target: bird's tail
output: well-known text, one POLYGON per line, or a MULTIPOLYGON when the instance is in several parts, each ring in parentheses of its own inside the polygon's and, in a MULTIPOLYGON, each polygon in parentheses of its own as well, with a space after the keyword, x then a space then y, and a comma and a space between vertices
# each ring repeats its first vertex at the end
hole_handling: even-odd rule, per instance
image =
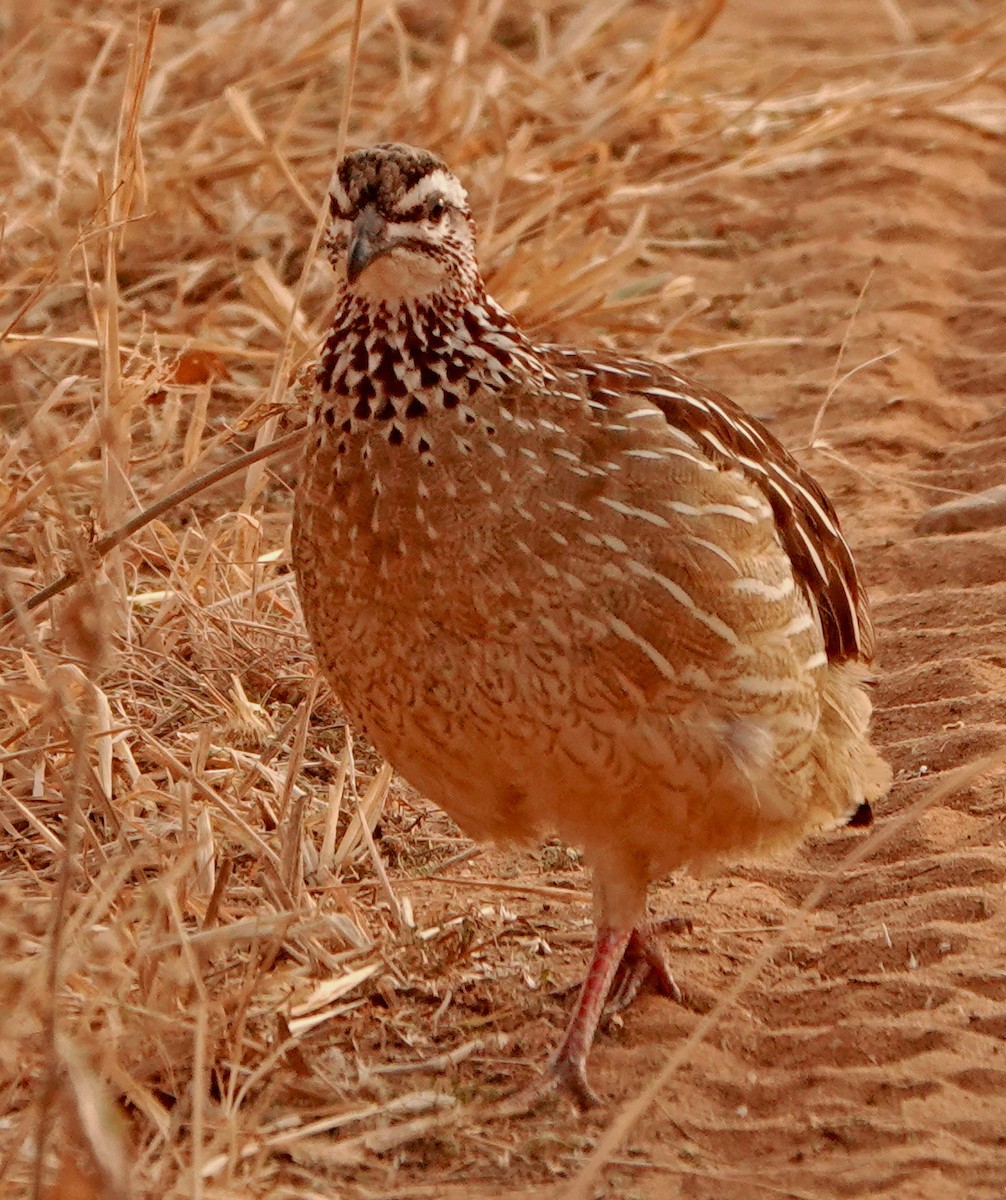
POLYGON ((817 779, 816 796, 823 809, 821 823, 824 827, 843 824, 858 826, 869 825, 872 820, 872 804, 884 796, 893 781, 891 768, 871 743, 869 735, 872 703, 865 685, 869 673, 863 663, 846 662, 828 667, 823 679, 821 717, 815 741, 814 755, 817 779))

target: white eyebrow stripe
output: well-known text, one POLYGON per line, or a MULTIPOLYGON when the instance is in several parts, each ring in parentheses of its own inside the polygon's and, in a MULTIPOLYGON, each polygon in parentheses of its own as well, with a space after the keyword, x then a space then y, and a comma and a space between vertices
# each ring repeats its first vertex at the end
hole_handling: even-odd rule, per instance
POLYGON ((337 209, 344 213, 350 211, 350 202, 347 194, 337 174, 333 177, 330 189, 330 196, 335 200, 337 209))
POLYGON ((447 202, 456 207, 467 210, 468 200, 466 193, 458 180, 443 168, 435 168, 404 193, 395 206, 396 212, 406 212, 424 203, 431 194, 441 194, 447 202))

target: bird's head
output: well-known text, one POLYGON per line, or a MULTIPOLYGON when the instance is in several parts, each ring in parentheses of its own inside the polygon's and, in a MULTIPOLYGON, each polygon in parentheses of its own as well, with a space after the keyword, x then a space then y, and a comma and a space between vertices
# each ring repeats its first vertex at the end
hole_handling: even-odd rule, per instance
POLYGON ((405 302, 470 296, 482 287, 475 259, 474 226, 464 188, 440 159, 428 152, 402 144, 386 143, 349 152, 337 167, 330 197, 330 219, 326 233, 326 246, 330 260, 349 290, 393 307, 405 302))

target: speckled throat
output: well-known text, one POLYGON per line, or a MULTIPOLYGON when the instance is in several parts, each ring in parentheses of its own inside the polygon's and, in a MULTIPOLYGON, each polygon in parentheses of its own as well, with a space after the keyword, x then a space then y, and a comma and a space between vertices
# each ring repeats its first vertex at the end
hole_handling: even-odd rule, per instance
POLYGON ((342 454, 348 451, 349 439, 363 427, 382 432, 392 446, 412 439, 423 455, 434 451, 427 422, 422 421, 434 410, 455 414, 460 428, 478 423, 479 413, 469 403, 477 393, 503 393, 520 381, 545 387, 555 377, 501 307, 484 295, 437 305, 412 303, 393 307, 346 294, 338 309, 320 361, 314 419, 330 427, 342 454))

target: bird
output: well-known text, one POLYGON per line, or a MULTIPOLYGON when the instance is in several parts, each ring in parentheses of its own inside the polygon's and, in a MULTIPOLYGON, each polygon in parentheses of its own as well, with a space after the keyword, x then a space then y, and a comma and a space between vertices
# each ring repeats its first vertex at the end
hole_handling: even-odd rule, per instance
POLYGON ((784 850, 814 831, 867 822, 891 781, 890 769, 870 740, 873 634, 868 599, 832 505, 821 487, 762 423, 726 397, 655 360, 532 340, 487 292, 476 258, 476 229, 465 187, 439 156, 401 143, 383 143, 346 152, 332 176, 324 241, 339 284, 333 318, 318 359, 294 504, 292 557, 304 619, 318 661, 345 713, 401 775, 479 841, 526 844, 553 834, 580 848, 591 873, 596 936, 591 962, 558 1048, 528 1091, 539 1097, 560 1090, 584 1108, 598 1101, 587 1077, 587 1058, 606 1005, 621 1006, 650 978, 664 992, 676 989, 646 898, 650 884, 681 868, 707 873, 722 863, 784 850))

